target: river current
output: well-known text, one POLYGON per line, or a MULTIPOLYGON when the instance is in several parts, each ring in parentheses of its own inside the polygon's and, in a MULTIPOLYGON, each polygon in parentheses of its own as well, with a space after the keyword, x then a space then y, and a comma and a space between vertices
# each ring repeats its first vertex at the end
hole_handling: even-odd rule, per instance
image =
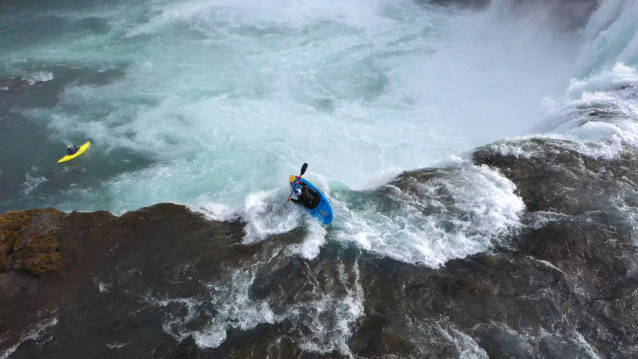
MULTIPOLYGON (((68 1, 29 1, 0 7, 0 212, 50 206, 67 212, 107 210, 117 215, 161 202, 180 203, 215 220, 240 220, 246 223, 244 243, 255 243, 302 226, 307 233, 303 243, 288 248, 293 254, 313 260, 327 242, 343 243, 401 262, 437 269, 450 260, 485 251, 504 242, 519 226, 525 206, 513 183, 496 170, 472 164, 469 153, 475 148, 506 138, 539 137, 574 141, 576 150, 593 157, 612 158, 624 148, 638 147, 638 107, 632 85, 638 81, 638 2, 606 0, 578 28, 566 28, 541 4, 517 11, 518 2, 494 1, 484 9, 407 0, 326 0, 68 1), (304 211, 287 202, 289 174, 297 174, 303 162, 310 163, 306 178, 322 189, 333 205, 335 222, 323 228, 304 211), (426 183, 418 200, 404 196, 389 183, 402 172, 428 167, 451 173, 426 183), (67 164, 57 164, 67 144, 92 142, 89 152, 67 164), (607 121, 585 121, 583 109, 612 108, 607 121), (380 185, 393 200, 378 198, 380 185)), ((347 294, 345 328, 358 318, 361 290, 355 286, 347 294)), ((227 294, 233 301, 243 297, 254 278, 238 272, 227 294)), ((208 334, 196 338, 202 347, 217 347, 225 337, 208 334)), ((270 312, 258 306, 248 308, 263 321, 273 320, 270 312)), ((637 208, 620 204, 631 225, 638 216, 637 208)), ((503 146, 500 151, 528 157, 524 149, 503 146)))
POLYGON ((0 172, 0 211, 51 206, 67 211, 107 210, 117 214, 162 202, 182 203, 215 219, 241 219, 248 222, 247 243, 306 224, 314 228, 304 255, 314 257, 327 236, 361 245, 397 259, 437 266, 449 259, 484 250, 500 234, 517 225, 517 215, 524 208, 511 183, 493 171, 468 165, 464 152, 502 138, 540 134, 582 140, 615 140, 597 151, 608 155, 619 142, 636 144, 635 122, 571 127, 570 109, 585 103, 625 101, 623 115, 636 116, 633 99, 618 99, 608 91, 637 79, 638 44, 635 2, 612 0, 604 2, 583 28, 568 31, 553 23, 559 20, 541 16, 543 7, 521 15, 508 1, 495 1, 483 11, 410 1, 361 0, 344 3, 329 1, 212 1, 27 2, 19 6, 4 5, 1 20, 0 93, 3 97, 0 172), (408 169, 465 165, 451 192, 467 213, 476 213, 481 220, 462 222, 451 234, 437 225, 442 221, 462 219, 447 216, 417 218, 409 206, 387 212, 361 205, 360 191, 374 189, 408 169), (304 161, 310 164, 307 178, 326 192, 335 209, 335 221, 327 233, 286 201, 288 175, 296 174, 304 161), (76 161, 58 165, 66 144, 92 142, 89 152, 76 161))

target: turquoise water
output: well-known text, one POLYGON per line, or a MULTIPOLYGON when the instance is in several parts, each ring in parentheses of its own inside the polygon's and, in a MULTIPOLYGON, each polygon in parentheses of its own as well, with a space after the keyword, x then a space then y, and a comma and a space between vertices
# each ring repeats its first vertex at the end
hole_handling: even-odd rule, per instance
MULTIPOLYGON (((558 31, 542 11, 510 12, 511 0, 494 0, 488 9, 477 11, 404 0, 324 0, 74 1, 62 0, 0 5, 0 212, 48 206, 65 211, 109 210, 117 215, 161 202, 177 202, 216 220, 238 219, 245 222, 244 243, 269 240, 269 236, 302 227, 303 241, 278 248, 268 262, 287 255, 317 260, 322 248, 355 256, 363 251, 416 266, 436 268, 453 259, 487 251, 507 242, 522 225, 520 216, 526 208, 513 183, 495 170, 471 164, 471 149, 503 138, 539 136, 569 140, 562 144, 593 157, 612 158, 629 147, 638 148, 638 21, 637 1, 606 0, 583 28, 575 32, 558 31), (286 200, 289 193, 288 175, 297 174, 303 162, 310 163, 306 177, 328 196, 336 218, 326 227, 286 200), (55 162, 65 154, 66 144, 92 141, 91 149, 76 160, 60 165, 55 162), (391 183, 400 173, 427 167, 411 185, 391 183)), ((180 341, 192 335, 199 348, 216 348, 225 342, 228 329, 250 330, 261 324, 288 321, 306 337, 297 344, 304 352, 352 354, 348 345, 352 330, 365 314, 362 282, 358 261, 348 269, 342 262, 334 269, 340 278, 279 314, 272 311, 270 299, 256 299, 250 292, 260 270, 273 264, 257 261, 248 268, 219 273, 223 282, 205 283, 212 298, 153 298, 150 292, 139 300, 153 306, 180 308, 179 315, 163 318, 163 330, 180 341), (198 330, 189 327, 193 309, 201 306, 215 309, 214 317, 198 330)), ((443 318, 437 324, 408 320, 415 345, 425 347, 441 333, 465 356, 488 356, 473 338, 450 327, 443 318), (425 329, 436 326, 435 337, 425 329)), ((612 214, 638 231, 638 208, 622 197, 609 199, 612 214)), ((493 149, 516 156, 534 156, 529 141, 497 141, 493 149)), ((560 354, 562 345, 598 356, 579 332, 574 339, 552 334, 560 354)), ((506 329, 513 339, 525 344, 538 338, 506 329)), ((538 213, 537 227, 552 220, 553 213, 538 213)))
MULTIPOLYGON (((465 154, 473 148, 506 137, 528 134, 555 99, 564 95, 573 78, 583 78, 618 61, 632 61, 632 17, 618 18, 616 8, 602 12, 595 21, 615 24, 626 37, 616 58, 603 55, 595 65, 583 60, 606 45, 595 22, 579 33, 559 33, 535 18, 509 18, 507 1, 496 1, 484 12, 442 7, 420 2, 379 0, 335 1, 153 1, 27 2, 19 6, 3 5, 0 17, 0 90, 1 102, 0 211, 52 206, 64 211, 108 210, 116 214, 161 202, 182 203, 215 219, 240 218, 248 223, 246 241, 261 240, 300 225, 312 227, 306 247, 298 250, 312 258, 327 238, 353 242, 397 259, 434 266, 490 247, 498 236, 517 226, 522 204, 512 184, 497 173, 470 165, 465 154), (359 207, 371 191, 406 170, 429 167, 456 167, 449 182, 431 184, 450 188, 464 214, 424 217, 414 212, 414 202, 387 214, 373 205, 359 207), (335 210, 335 223, 327 229, 315 225, 301 210, 286 203, 289 175, 296 174, 304 161, 310 164, 307 178, 327 193, 335 210), (57 165, 67 143, 91 141, 90 151, 73 162, 57 165), (451 233, 441 226, 452 217, 457 225, 451 233)), ((636 10, 615 0, 623 15, 636 10)))

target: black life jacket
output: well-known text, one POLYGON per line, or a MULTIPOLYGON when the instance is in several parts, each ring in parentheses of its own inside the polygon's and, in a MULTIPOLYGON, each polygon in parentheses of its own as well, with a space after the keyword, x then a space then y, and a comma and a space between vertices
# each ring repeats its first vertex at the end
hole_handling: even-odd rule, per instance
POLYGON ((298 199, 303 205, 309 209, 313 209, 317 207, 320 203, 321 199, 320 195, 313 189, 307 186, 302 185, 302 192, 298 199))

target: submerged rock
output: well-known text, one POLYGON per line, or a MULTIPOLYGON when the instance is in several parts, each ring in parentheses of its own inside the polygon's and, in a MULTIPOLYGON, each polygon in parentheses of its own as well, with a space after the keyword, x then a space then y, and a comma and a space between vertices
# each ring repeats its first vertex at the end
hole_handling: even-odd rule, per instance
MULTIPOLYGON (((10 251, 4 273, 0 274, 0 316, 5 319, 0 322, 0 349, 5 356, 11 353, 11 358, 32 357, 65 358, 107 357, 178 357, 195 352, 199 355, 207 352, 192 344, 192 336, 186 335, 178 340, 167 332, 171 316, 185 315, 171 303, 180 303, 178 298, 190 298, 194 301, 209 300, 215 291, 207 283, 223 284, 227 273, 268 255, 266 248, 277 242, 241 246, 243 224, 211 222, 181 206, 162 204, 116 217, 107 212, 62 214, 53 210, 38 210, 23 212, 9 212, 2 217, 2 241, 13 242, 16 250, 58 255, 64 262, 64 268, 58 271, 37 272, 16 264, 15 251, 10 251), (59 244, 55 246, 50 242, 33 240, 48 238, 54 233, 59 244), (15 243, 31 243, 30 248, 23 245, 15 247, 15 243)), ((206 326, 216 310, 207 302, 185 331, 197 330, 199 326, 206 326)), ((288 240, 285 234, 279 240, 288 240)), ((213 354, 204 357, 219 357, 213 354)))
POLYGON ((310 261, 283 253, 286 245, 297 243, 305 234, 292 232, 251 246, 241 244, 243 224, 208 221, 180 206, 164 204, 129 213, 118 218, 104 212, 69 214, 60 220, 59 251, 66 264, 62 270, 32 278, 24 271, 10 269, 0 275, 2 349, 4 353, 16 347, 10 358, 43 357, 147 357, 262 358, 269 355, 284 358, 405 357, 456 357, 470 350, 481 356, 518 358, 577 356, 587 350, 576 339, 576 333, 600 353, 623 357, 623 350, 616 342, 637 343, 632 329, 636 319, 636 267, 638 256, 626 233, 605 227, 562 224, 524 232, 517 238, 517 250, 503 250, 448 262, 442 270, 401 263, 337 245, 327 245, 317 259, 310 261), (265 314, 251 326, 250 317, 261 313, 265 314), (221 320, 226 322, 218 332, 214 325, 221 320), (214 334, 224 333, 224 338, 214 339, 214 334))
MULTIPOLYGON (((10 212, 0 217, 1 268, 0 279, 0 356, 14 358, 84 358, 88 357, 209 358, 420 358, 477 357, 554 358, 591 357, 622 358, 635 356, 638 341, 634 326, 638 318, 638 251, 632 239, 633 227, 614 219, 612 198, 631 201, 635 192, 634 153, 629 149, 612 158, 600 159, 581 154, 568 142, 540 139, 529 139, 482 147, 473 154, 476 165, 493 167, 515 184, 527 208, 520 218, 522 225, 489 251, 449 261, 441 268, 404 263, 366 251, 346 242, 328 241, 312 261, 298 255, 295 249, 308 235, 303 227, 256 244, 243 244, 244 223, 211 221, 177 204, 160 204, 116 217, 107 212, 63 214, 52 209, 10 212)), ((397 198, 423 196, 423 188, 436 188, 437 203, 455 203, 442 186, 422 186, 450 181, 456 171, 426 169, 404 173, 390 184, 368 194, 365 203, 384 200, 387 191, 397 198)))

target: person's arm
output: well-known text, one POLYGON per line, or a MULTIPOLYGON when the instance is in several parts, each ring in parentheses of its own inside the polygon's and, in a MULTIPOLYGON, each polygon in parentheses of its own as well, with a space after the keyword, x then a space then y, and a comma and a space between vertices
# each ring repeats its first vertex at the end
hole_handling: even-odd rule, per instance
POLYGON ((291 197, 290 200, 297 204, 300 202, 298 199, 295 199, 291 197))

